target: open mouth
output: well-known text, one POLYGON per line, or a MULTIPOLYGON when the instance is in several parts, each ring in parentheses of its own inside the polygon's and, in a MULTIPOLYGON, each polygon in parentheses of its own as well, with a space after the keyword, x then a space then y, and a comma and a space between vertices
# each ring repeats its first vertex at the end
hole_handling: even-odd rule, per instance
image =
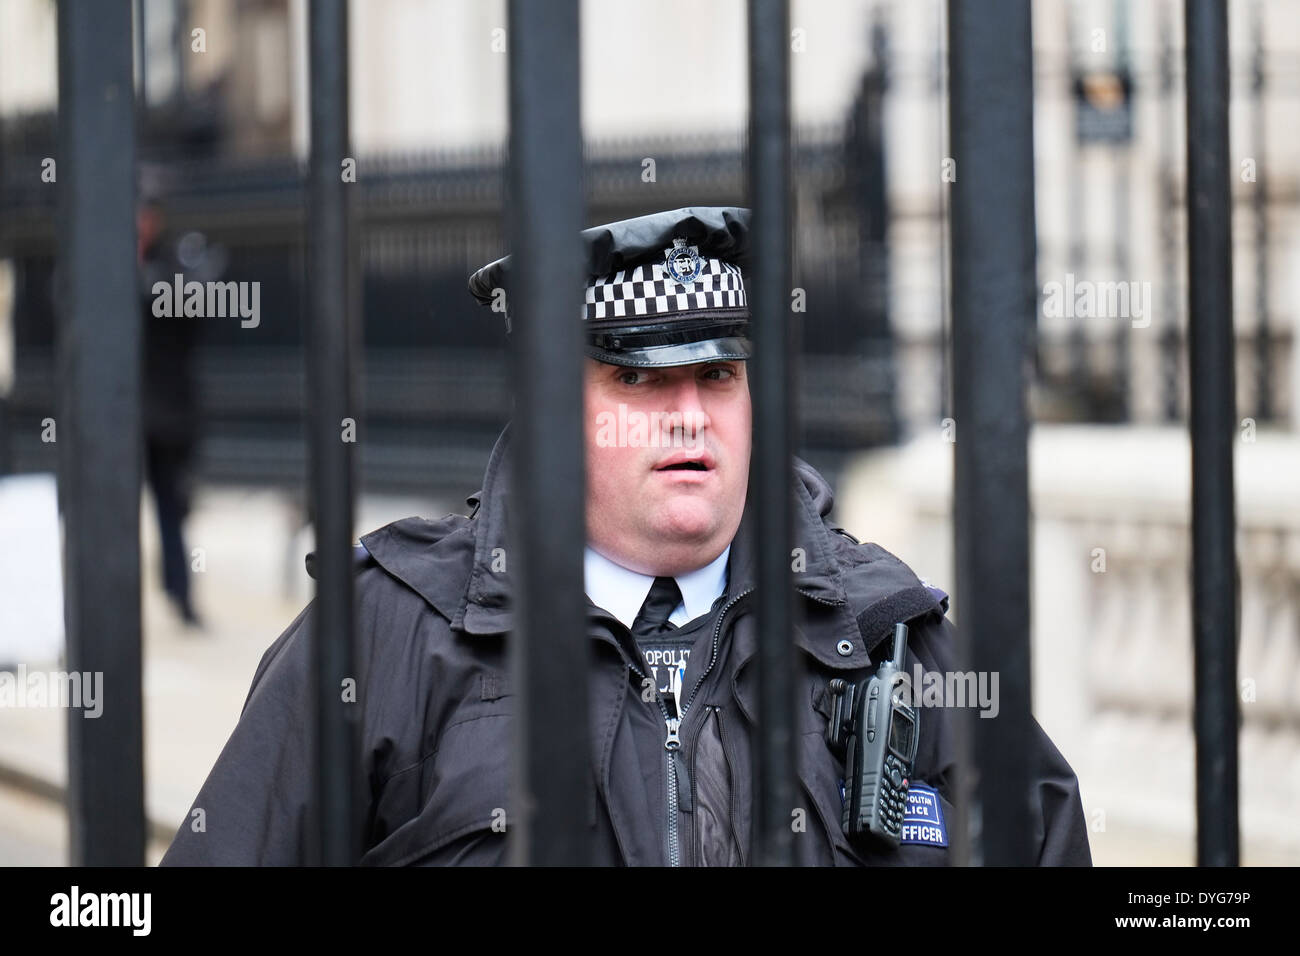
POLYGON ((691 461, 668 465, 658 470, 679 470, 708 471, 707 467, 700 461, 691 461))

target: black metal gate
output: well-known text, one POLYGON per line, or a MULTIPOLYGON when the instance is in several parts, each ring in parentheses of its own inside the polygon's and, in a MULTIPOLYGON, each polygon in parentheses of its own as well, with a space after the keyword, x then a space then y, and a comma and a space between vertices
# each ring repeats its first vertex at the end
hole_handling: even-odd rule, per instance
MULTIPOLYGON (((111 698, 101 721, 69 721, 70 806, 75 864, 140 864, 144 857, 139 560, 139 319, 133 292, 134 115, 130 0, 59 3, 60 169, 60 493, 66 522, 68 668, 103 672, 111 698)), ((954 415, 961 431, 956 446, 956 553, 967 657, 976 667, 1003 673, 1002 719, 968 727, 960 780, 969 811, 955 828, 958 860, 990 864, 1032 863, 1023 823, 1030 781, 1017 757, 1029 735, 1029 577, 1025 378, 1036 298, 1029 0, 949 0, 950 130, 961 179, 952 185, 954 415)), ((587 727, 585 695, 543 698, 556 673, 580 672, 584 659, 581 549, 583 508, 579 335, 563 275, 579 280, 578 230, 584 222, 579 115, 578 2, 510 0, 510 140, 507 217, 518 277, 513 365, 519 442, 517 552, 521 630, 567 636, 534 658, 527 639, 515 642, 523 708, 515 760, 524 811, 515 842, 516 860, 532 864, 582 863, 582 843, 565 837, 582 828, 588 768, 586 742, 548 733, 551 723, 587 727)), ((1186 0, 1190 210, 1198 852, 1202 864, 1237 862, 1235 641, 1236 594, 1231 440, 1234 429, 1227 131, 1226 14, 1224 0, 1186 0)), ((347 0, 314 0, 310 6, 311 158, 309 179, 309 385, 306 406, 319 563, 315 647, 316 860, 325 864, 350 864, 358 855, 352 775, 355 727, 338 703, 339 681, 351 671, 354 623, 351 534, 354 462, 339 434, 341 420, 359 415, 356 381, 358 298, 354 225, 339 165, 349 156, 347 0)), ((795 802, 788 481, 793 425, 791 262, 790 22, 786 0, 749 0, 750 98, 748 203, 755 209, 755 444, 752 481, 760 522, 760 727, 756 787, 758 861, 778 865, 792 860, 788 809, 795 802)))

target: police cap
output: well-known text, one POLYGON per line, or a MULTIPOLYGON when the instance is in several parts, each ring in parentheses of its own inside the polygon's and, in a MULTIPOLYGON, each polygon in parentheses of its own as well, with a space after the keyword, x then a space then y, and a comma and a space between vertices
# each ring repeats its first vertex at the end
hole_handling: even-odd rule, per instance
MULTIPOLYGON (((744 286, 744 270, 748 267, 750 210, 738 207, 687 207, 588 228, 581 232, 587 277, 582 318, 585 327, 587 355, 605 363, 634 367, 658 367, 684 365, 713 360, 744 360, 753 352, 748 330, 750 316, 744 286)), ((482 267, 469 278, 469 290, 481 304, 491 304, 498 289, 508 289, 509 256, 482 267)))

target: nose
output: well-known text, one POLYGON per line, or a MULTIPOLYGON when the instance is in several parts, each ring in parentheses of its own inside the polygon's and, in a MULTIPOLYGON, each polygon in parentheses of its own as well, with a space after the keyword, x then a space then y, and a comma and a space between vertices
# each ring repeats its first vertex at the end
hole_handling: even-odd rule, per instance
POLYGON ((662 427, 665 433, 664 438, 679 445, 691 446, 710 424, 709 417, 701 401, 700 388, 695 376, 691 374, 682 378, 670 390, 667 413, 662 419, 662 427))

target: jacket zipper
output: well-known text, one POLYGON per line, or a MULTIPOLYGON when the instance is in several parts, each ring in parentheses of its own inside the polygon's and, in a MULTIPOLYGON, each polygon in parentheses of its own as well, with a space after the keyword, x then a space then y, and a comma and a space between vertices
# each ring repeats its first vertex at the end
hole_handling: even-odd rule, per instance
MULTIPOLYGON (((669 863, 673 867, 681 867, 680 843, 678 829, 678 781, 676 761, 681 745, 679 731, 688 709, 696 693, 716 661, 718 642, 728 611, 755 589, 749 587, 726 604, 719 614, 712 641, 710 661, 676 718, 672 717, 662 699, 655 696, 667 730, 665 741, 667 786, 666 823, 669 863)), ((629 660, 630 669, 644 682, 647 678, 638 665, 629 660)))
MULTIPOLYGON (((690 804, 687 809, 693 813, 698 804, 698 792, 696 784, 698 777, 697 768, 687 770, 687 776, 689 780, 689 796, 690 804)), ((702 721, 696 724, 692 738, 692 759, 698 759, 698 741, 706 723, 702 721)), ((692 865, 699 865, 694 850, 699 839, 692 839, 691 854, 692 865)), ((698 838, 698 822, 692 833, 698 838)), ((707 709, 717 711, 714 706, 707 709)), ((683 766, 685 766, 685 761, 683 757, 683 766)))
POLYGON ((680 727, 698 690, 716 662, 719 639, 729 610, 755 589, 749 588, 739 594, 725 605, 719 614, 712 640, 710 660, 680 711, 677 719, 669 717, 666 707, 660 699, 659 704, 666 721, 668 733, 665 742, 667 753, 668 789, 667 828, 669 847, 669 866, 676 867, 681 866, 678 827, 678 803, 677 792, 679 783, 676 770, 676 753, 681 745, 679 734, 680 727))
POLYGON ((727 737, 721 717, 719 707, 713 707, 717 723, 719 739, 727 766, 731 788, 731 817, 729 822, 731 833, 739 852, 741 867, 746 866, 746 847, 740 836, 738 829, 738 824, 740 808, 739 783, 735 778, 734 768, 727 742, 727 737))
MULTIPOLYGON (((714 630, 709 663, 692 689, 688 698, 682 705, 677 718, 672 717, 662 699, 655 696, 667 729, 665 738, 667 790, 666 799, 666 828, 668 845, 669 867, 681 867, 681 855, 678 822, 678 791, 677 756, 681 746, 680 729, 695 695, 716 662, 719 639, 729 611, 744 598, 754 592, 755 588, 750 587, 734 597, 721 610, 714 630)), ((796 589, 806 597, 823 604, 839 607, 844 601, 830 601, 807 594, 800 589, 796 589)), ((629 659, 630 668, 643 682, 648 678, 638 665, 629 659)), ((736 801, 733 785, 733 815, 736 801)))
MULTIPOLYGON (((666 761, 667 779, 666 808, 667 832, 670 866, 680 866, 677 811, 678 795, 678 784, 676 770, 675 756, 681 745, 679 731, 682 717, 672 718, 661 698, 656 695, 656 700, 666 725, 667 732, 664 747, 667 752, 666 761)), ((630 669, 644 682, 650 678, 634 663, 630 663, 630 669)))

